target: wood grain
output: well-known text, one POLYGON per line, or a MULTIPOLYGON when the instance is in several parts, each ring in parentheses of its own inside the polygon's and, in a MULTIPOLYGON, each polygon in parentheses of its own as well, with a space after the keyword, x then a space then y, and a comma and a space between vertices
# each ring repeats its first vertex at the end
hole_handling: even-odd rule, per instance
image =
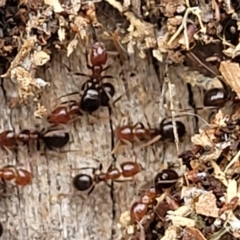
MULTIPOLYGON (((163 163, 178 161, 175 143, 158 143, 153 147, 149 147, 135 154, 129 150, 117 156, 117 162, 137 159, 146 170, 138 174, 132 182, 114 183, 113 200, 111 196, 111 190, 106 184, 98 184, 90 196, 82 196, 74 190, 71 184, 72 177, 79 172, 78 168, 85 166, 98 166, 98 163, 90 159, 97 158, 102 162, 105 170, 111 163, 111 143, 109 121, 103 119, 95 124, 89 124, 89 118, 85 115, 80 121, 67 127, 71 135, 71 143, 64 150, 76 150, 78 151, 58 154, 47 153, 45 157, 35 153, 28 154, 27 150, 19 150, 17 156, 19 162, 33 171, 34 179, 32 185, 22 188, 11 189, 11 195, 2 197, 0 203, 1 215, 0 219, 4 227, 4 234, 2 239, 17 240, 45 240, 65 239, 70 240, 77 239, 88 240, 123 239, 123 233, 119 227, 119 217, 121 213, 129 209, 139 190, 152 182, 154 174, 161 169, 163 163), (117 213, 113 220, 113 208, 117 213)), ((161 65, 156 63, 160 68, 160 73, 156 73, 153 66, 152 58, 141 59, 136 55, 122 65, 117 57, 109 57, 110 68, 106 74, 111 74, 117 77, 112 82, 116 89, 116 96, 120 95, 137 83, 137 88, 122 97, 118 103, 113 118, 114 128, 119 124, 122 117, 119 110, 130 117, 132 122, 141 121, 145 123, 149 122, 151 126, 158 126, 160 121, 168 114, 163 108, 163 101, 166 94, 162 94, 163 79, 161 65), (121 80, 124 74, 125 81, 121 80)), ((85 79, 84 77, 69 76, 67 69, 60 65, 61 61, 75 71, 87 72, 84 55, 85 47, 79 44, 78 49, 67 59, 65 52, 54 51, 48 68, 40 69, 36 74, 52 84, 43 94, 41 100, 44 105, 49 108, 54 107, 54 99, 64 94, 78 90, 85 79)), ((35 123, 47 126, 43 120, 34 119, 32 106, 14 109, 10 112, 6 106, 5 102, 1 101, 1 130, 11 128, 10 117, 16 130, 26 128, 34 128, 35 123)), ((171 70, 170 78, 172 83, 176 84, 179 101, 184 109, 188 107, 188 93, 184 80, 171 70)), ((187 135, 180 145, 180 151, 189 148, 190 136, 193 132, 194 120, 191 116, 181 118, 187 129, 187 135)), ((10 96, 14 91, 14 85, 6 78, 5 86, 10 96)), ((198 88, 193 88, 196 104, 201 105, 201 96, 198 88)), ((96 115, 102 118, 108 117, 108 110, 102 108, 96 115)), ((11 161, 2 159, 2 164, 16 162, 16 156, 11 161)), ((71 99, 80 99, 77 95, 71 99)), ((1 100, 4 96, 1 91, 1 100)))

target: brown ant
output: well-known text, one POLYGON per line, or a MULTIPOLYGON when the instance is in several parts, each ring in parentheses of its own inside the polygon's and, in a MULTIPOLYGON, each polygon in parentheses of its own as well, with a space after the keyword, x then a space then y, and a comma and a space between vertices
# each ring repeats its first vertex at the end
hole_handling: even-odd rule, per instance
POLYGON ((16 167, 17 166, 7 165, 9 166, 5 166, 1 168, 0 169, 0 178, 4 181, 14 181, 15 184, 21 186, 28 185, 32 183, 32 178, 33 178, 32 174, 28 171, 22 168, 16 167))
POLYGON ((9 149, 14 148, 20 143, 24 145, 28 145, 31 141, 36 140, 42 140, 45 144, 48 149, 61 148, 69 142, 69 133, 64 130, 54 129, 42 130, 41 132, 28 130, 29 129, 24 129, 26 130, 22 130, 19 134, 17 134, 12 130, 7 130, 0 133, 0 147, 4 148, 5 150, 9 149))
POLYGON ((90 168, 92 167, 80 168, 81 169, 91 169, 93 170, 92 175, 93 173, 93 177, 87 174, 80 174, 76 175, 73 179, 73 187, 79 191, 85 191, 89 190, 88 195, 94 190, 95 185, 101 182, 106 182, 110 180, 117 182, 129 181, 134 176, 143 170, 143 167, 139 164, 140 163, 127 161, 120 164, 120 169, 111 165, 106 172, 102 172, 102 164, 100 164, 99 168, 90 168), (98 169, 99 173, 97 174, 96 172, 98 169), (123 180, 119 179, 123 176, 123 180))
MULTIPOLYGON (((103 107, 109 106, 109 102, 115 94, 115 90, 114 86, 110 83, 101 83, 104 78, 114 78, 113 76, 107 75, 102 76, 102 72, 108 69, 111 66, 103 67, 107 61, 108 56, 104 44, 101 42, 95 42, 91 50, 90 55, 90 61, 92 65, 89 65, 88 60, 88 53, 86 52, 85 56, 86 58, 87 68, 91 70, 92 74, 88 75, 84 73, 76 72, 71 72, 69 68, 65 65, 64 65, 72 75, 85 76, 90 78, 83 84, 81 88, 82 94, 81 99, 79 105, 79 109, 88 113, 91 113, 99 109, 100 106, 105 106, 103 107)), ((63 96, 75 95, 73 94, 79 94, 79 92, 74 92, 63 96)), ((68 114, 72 114, 69 112, 68 110, 68 114)))
MULTIPOLYGON (((147 142, 140 147, 145 147, 150 145, 156 142, 160 139, 164 141, 165 140, 174 141, 174 126, 172 122, 166 122, 165 123, 166 119, 163 119, 163 121, 161 121, 159 129, 157 128, 145 127, 143 123, 139 122, 133 125, 129 124, 124 125, 119 127, 115 130, 115 134, 118 141, 112 153, 116 152, 117 149, 121 143, 123 143, 132 146, 134 143, 147 142)), ((183 137, 185 135, 186 131, 185 127, 183 123, 179 121, 176 121, 176 125, 177 133, 179 137, 183 137)))
POLYGON ((139 223, 147 213, 150 206, 156 205, 156 198, 160 196, 161 195, 163 191, 162 189, 170 188, 171 187, 175 184, 179 177, 177 173, 174 170, 170 169, 165 169, 157 174, 154 179, 155 185, 155 186, 149 189, 141 196, 139 201, 134 203, 131 207, 130 212, 131 222, 134 223, 139 223))

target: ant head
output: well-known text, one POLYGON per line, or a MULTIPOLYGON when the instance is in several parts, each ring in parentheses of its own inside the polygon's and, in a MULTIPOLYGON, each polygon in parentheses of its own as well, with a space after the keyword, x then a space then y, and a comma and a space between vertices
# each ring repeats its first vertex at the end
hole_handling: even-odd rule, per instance
POLYGON ((80 174, 76 175, 73 179, 73 184, 74 188, 78 190, 79 191, 83 191, 90 190, 93 186, 93 181, 92 177, 86 174, 80 174))
POLYGON ((103 83, 102 86, 103 92, 102 90, 101 97, 101 104, 102 106, 106 106, 106 108, 109 104, 110 99, 112 99, 115 93, 115 89, 113 85, 110 83, 103 83))

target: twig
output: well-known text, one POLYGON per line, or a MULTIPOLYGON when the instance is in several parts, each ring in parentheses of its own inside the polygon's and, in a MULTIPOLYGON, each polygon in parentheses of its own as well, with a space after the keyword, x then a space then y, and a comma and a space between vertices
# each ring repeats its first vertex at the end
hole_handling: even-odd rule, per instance
MULTIPOLYGON (((186 46, 190 44, 186 43, 188 42, 187 31, 187 23, 188 15, 191 13, 197 16, 201 29, 199 30, 206 33, 206 29, 203 25, 200 14, 201 13, 201 9, 200 11, 199 7, 191 7, 193 8, 188 8, 185 13, 181 24, 178 29, 175 33, 170 39, 167 44, 170 45, 171 45, 173 41, 177 38, 183 29, 184 29, 184 35, 186 39, 185 38, 186 46)), ((189 49, 189 45, 188 48, 186 49, 189 49)))
MULTIPOLYGON (((179 153, 179 139, 176 126, 175 115, 175 111, 171 111, 172 118, 173 128, 174 135, 175 141, 177 152, 178 155, 179 153)), ((168 85, 169 92, 170 98, 170 109, 174 109, 173 98, 172 91, 172 87, 171 82, 169 78, 169 77, 164 81, 167 81, 168 85)), ((166 70, 166 74, 168 71, 168 67, 166 67, 167 68, 166 70)))
POLYGON ((133 12, 129 11, 124 11, 121 3, 114 0, 106 0, 109 4, 115 8, 126 17, 126 18, 131 24, 133 26, 138 30, 142 32, 144 31, 144 35, 150 35, 154 36, 153 25, 146 22, 142 21, 135 16, 133 12))
POLYGON ((240 154, 240 149, 238 152, 234 157, 229 163, 225 169, 224 172, 225 174, 229 168, 238 160, 239 160, 240 154))

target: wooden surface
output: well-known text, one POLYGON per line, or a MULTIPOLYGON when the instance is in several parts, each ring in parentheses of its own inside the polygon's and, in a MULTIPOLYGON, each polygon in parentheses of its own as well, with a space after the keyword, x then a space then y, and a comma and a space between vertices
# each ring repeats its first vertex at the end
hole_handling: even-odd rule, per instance
MULTIPOLYGON (((160 171, 163 162, 173 162, 177 160, 176 143, 159 143, 136 153, 137 157, 130 149, 123 154, 117 154, 117 162, 137 159, 146 170, 136 176, 133 182, 119 183, 114 183, 113 200, 111 196, 111 189, 103 183, 97 185, 90 196, 83 196, 72 189, 72 177, 80 172, 76 169, 85 166, 97 167, 98 163, 90 159, 97 158, 102 162, 105 170, 111 163, 111 143, 109 121, 103 119, 109 115, 107 109, 102 108, 95 114, 102 117, 100 122, 90 125, 88 117, 84 116, 80 121, 67 127, 71 135, 71 142, 64 150, 78 150, 78 152, 72 152, 57 154, 49 154, 40 157, 38 152, 28 154, 26 150, 19 150, 17 156, 19 162, 33 171, 34 178, 31 186, 12 189, 9 196, 2 197, 0 203, 1 215, 0 219, 3 224, 4 232, 2 239, 17 240, 72 239, 91 240, 122 239, 122 232, 118 225, 120 214, 129 209, 139 190, 152 181, 156 172, 160 171), (115 220, 112 214, 116 211, 115 220)), ((163 104, 166 94, 161 90, 168 87, 167 83, 163 89, 164 78, 153 69, 152 58, 141 59, 136 55, 122 65, 116 56, 110 56, 108 61, 112 67, 105 73, 116 76, 115 80, 110 80, 116 88, 116 97, 120 95, 135 84, 139 84, 137 88, 124 96, 118 103, 113 118, 114 128, 120 123, 121 117, 119 109, 134 122, 141 121, 145 123, 149 122, 151 126, 158 126, 160 121, 169 114, 163 108, 163 104), (121 71, 127 80, 123 81, 121 71)), ((54 106, 54 99, 64 94, 78 90, 86 78, 67 75, 67 69, 61 66, 60 62, 63 62, 73 70, 87 72, 84 56, 85 47, 80 44, 75 52, 68 59, 65 52, 54 52, 48 69, 41 69, 36 76, 41 77, 52 84, 43 93, 41 101, 47 107, 54 106)), ((10 121, 10 115, 16 131, 26 128, 34 128, 34 124, 43 124, 44 120, 34 119, 32 107, 23 107, 15 109, 10 112, 7 108, 5 102, 1 101, 1 130, 12 128, 10 121)), ((188 107, 189 96, 185 82, 171 69, 170 81, 177 86, 177 97, 183 109, 188 107)), ((187 135, 180 144, 180 151, 188 148, 195 121, 193 117, 184 117, 180 118, 186 126, 187 135)), ((201 105, 202 92, 198 88, 193 88, 196 105, 201 105)), ((11 96, 14 85, 9 82, 5 81, 5 87, 11 96)), ((2 159, 2 165, 16 162, 16 157, 10 160, 2 159)), ((72 99, 79 99, 78 95, 72 97, 72 99)), ((1 100, 4 96, 1 91, 1 100)), ((159 63, 154 63, 160 67, 159 63)))

